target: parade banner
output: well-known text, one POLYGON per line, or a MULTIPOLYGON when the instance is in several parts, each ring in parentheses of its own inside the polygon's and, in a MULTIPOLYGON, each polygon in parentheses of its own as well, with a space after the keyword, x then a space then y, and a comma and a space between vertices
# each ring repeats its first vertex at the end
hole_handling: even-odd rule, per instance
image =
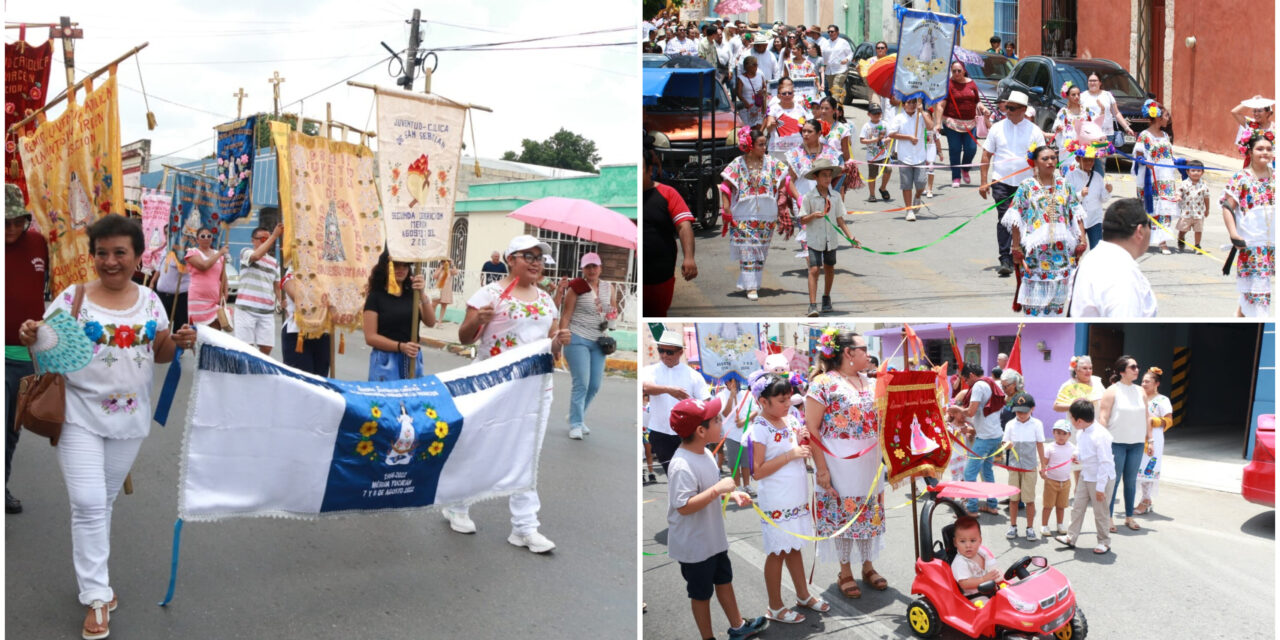
POLYGON ((697 352, 702 375, 712 382, 722 382, 728 379, 735 379, 742 383, 746 382, 749 375, 761 367, 755 353, 761 346, 758 339, 759 331, 757 323, 696 323, 697 352))
POLYGON ((466 109, 451 101, 431 95, 417 95, 393 90, 377 89, 379 186, 382 203, 387 213, 385 217, 387 244, 391 257, 396 261, 423 262, 447 258, 466 109))
MULTIPOLYGON (((213 178, 192 173, 183 172, 176 175, 174 181, 174 190, 171 197, 172 205, 169 220, 169 236, 168 247, 173 250, 180 264, 185 264, 185 254, 189 249, 197 247, 197 233, 202 228, 220 230, 218 207, 218 187, 213 178)), ((223 240, 221 232, 212 241, 211 247, 217 249, 223 240)))
POLYGON ((86 81, 83 105, 69 99, 65 111, 58 119, 41 123, 30 137, 20 137, 19 148, 30 198, 28 206, 38 227, 48 240, 51 266, 50 275, 52 291, 59 292, 73 284, 86 282, 93 277, 86 228, 105 213, 124 213, 117 86, 114 69, 108 80, 95 90, 86 81))
POLYGON ((172 199, 169 195, 161 191, 147 189, 142 192, 142 224, 145 243, 145 247, 142 259, 142 268, 147 271, 153 271, 159 267, 168 245, 168 236, 167 229, 171 215, 172 199))
MULTIPOLYGON (((48 95, 47 91, 53 45, 51 39, 38 47, 25 43, 25 29, 20 32, 18 41, 5 45, 4 61, 5 67, 5 182, 17 184, 21 189, 25 198, 29 198, 23 169, 18 150, 18 131, 8 132, 10 127, 43 107, 48 95)), ((20 133, 29 134, 36 128, 34 121, 25 126, 20 133)))
POLYGON ((186 520, 205 521, 258 516, 313 518, 326 515, 414 508, 481 500, 535 488, 537 461, 552 401, 550 340, 544 339, 451 371, 416 379, 384 382, 344 381, 323 378, 292 369, 222 332, 200 331, 181 466, 179 516, 186 520))
POLYGON ((881 446, 885 453, 889 482, 893 483, 912 475, 930 475, 944 471, 951 456, 951 444, 946 434, 944 417, 941 409, 946 401, 944 388, 939 385, 938 371, 879 371, 877 375, 877 387, 887 389, 887 394, 877 395, 876 403, 881 425, 881 446))
POLYGON ((374 153, 367 147, 293 132, 286 123, 271 122, 272 141, 277 150, 280 204, 284 227, 283 260, 307 286, 301 287, 295 317, 301 338, 315 338, 335 327, 351 330, 361 328, 366 287, 370 273, 383 249, 383 229, 374 177, 374 153))
POLYGON ((894 75, 893 96, 902 101, 921 97, 926 108, 946 99, 949 85, 948 71, 953 49, 957 45, 959 27, 963 20, 960 16, 922 11, 911 10, 896 6, 899 23, 898 57, 894 75))
POLYGON ((255 127, 257 120, 256 115, 217 127, 217 161, 216 177, 219 183, 218 206, 221 221, 228 224, 249 215, 251 211, 251 191, 252 173, 256 155, 255 127))

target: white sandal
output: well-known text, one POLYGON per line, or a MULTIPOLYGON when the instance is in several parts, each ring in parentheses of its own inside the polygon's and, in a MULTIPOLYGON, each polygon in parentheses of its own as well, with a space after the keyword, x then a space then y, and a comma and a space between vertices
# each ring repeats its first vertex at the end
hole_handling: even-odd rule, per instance
POLYGON ((82 637, 85 640, 100 640, 109 637, 109 616, 110 604, 99 600, 94 600, 89 606, 90 610, 94 615, 94 620, 95 624, 102 625, 102 631, 97 633, 90 632, 87 627, 82 627, 82 637))
POLYGON ((796 606, 800 607, 804 607, 820 613, 827 613, 830 609, 830 604, 820 597, 811 594, 807 600, 801 601, 797 600, 796 606))
POLYGON ((777 609, 769 609, 765 617, 770 620, 782 623, 793 624, 802 622, 806 619, 803 615, 785 607, 777 609))

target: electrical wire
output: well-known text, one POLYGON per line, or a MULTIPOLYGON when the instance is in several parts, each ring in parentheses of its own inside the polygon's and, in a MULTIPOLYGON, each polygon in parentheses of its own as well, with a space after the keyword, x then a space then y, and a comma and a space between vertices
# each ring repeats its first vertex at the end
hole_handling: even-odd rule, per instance
POLYGON ((626 27, 606 29, 584 32, 540 37, 488 43, 469 44, 440 47, 435 47, 431 50, 438 51, 463 50, 478 47, 489 47, 510 44, 519 44, 556 39, 623 31, 629 32, 634 31, 635 27, 630 26, 626 27))
POLYGON ((542 50, 554 50, 622 46, 635 46, 638 44, 632 40, 627 42, 603 43, 599 43, 572 45, 558 45, 527 47, 479 48, 460 48, 438 49, 431 49, 432 51, 477 52, 527 51, 542 50))
POLYGON ((352 55, 321 57, 278 59, 246 60, 210 61, 169 61, 149 62, 150 65, 214 65, 270 63, 289 62, 338 60, 352 58, 369 58, 382 54, 365 54, 361 55, 352 55))

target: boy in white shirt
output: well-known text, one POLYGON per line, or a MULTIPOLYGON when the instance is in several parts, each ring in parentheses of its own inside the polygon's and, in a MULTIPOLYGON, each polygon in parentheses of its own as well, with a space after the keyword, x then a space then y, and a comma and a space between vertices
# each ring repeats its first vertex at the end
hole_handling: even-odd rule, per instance
POLYGON ((1068 533, 1054 537, 1057 541, 1074 549, 1083 524, 1085 508, 1092 506, 1098 540, 1098 544, 1093 550, 1095 554, 1104 554, 1109 551, 1111 518, 1107 500, 1115 483, 1115 464, 1111 446, 1113 439, 1108 429, 1094 422, 1094 405, 1086 399, 1077 399, 1068 407, 1073 429, 1082 430, 1077 439, 1077 458, 1081 466, 1081 474, 1073 504, 1072 518, 1068 533))
POLYGON ((918 202, 922 197, 926 188, 928 167, 927 143, 926 136, 933 127, 933 120, 927 110, 920 108, 920 99, 912 99, 903 103, 903 113, 897 116, 888 127, 890 138, 898 141, 896 154, 900 165, 900 185, 903 195, 907 221, 916 221, 915 211, 912 209, 914 188, 914 201, 918 202))
POLYGON ((1026 503, 1026 539, 1033 542, 1038 539, 1035 530, 1035 494, 1039 468, 1045 459, 1043 423, 1030 415, 1036 403, 1030 393, 1022 392, 1014 395, 1009 404, 1016 416, 1006 424, 1003 439, 1014 453, 1009 460, 1009 484, 1020 489, 1018 496, 1009 496, 1010 527, 1005 537, 1013 539, 1018 536, 1017 522, 1019 511, 1018 502, 1026 503))
POLYGON ((889 178, 892 172, 892 167, 880 165, 891 162, 886 152, 888 134, 887 129, 888 123, 883 121, 882 108, 873 100, 868 108, 869 121, 860 129, 859 140, 865 149, 867 163, 867 178, 866 182, 869 192, 868 202, 873 203, 877 201, 875 183, 878 175, 882 175, 881 188, 882 193, 886 194, 885 201, 889 201, 887 187, 889 178))
MULTIPOLYGON (((996 560, 992 554, 982 547, 982 537, 979 521, 971 516, 962 516, 956 520, 953 531, 954 537, 953 541, 957 551, 952 563, 953 574, 963 594, 967 596, 976 594, 978 586, 987 581, 1000 579, 1000 572, 996 565, 996 560)), ((974 599, 975 602, 988 600, 984 597, 974 599)))
POLYGON ((1179 216, 1176 227, 1178 232, 1178 245, 1180 253, 1184 248, 1186 233, 1193 230, 1195 239, 1194 248, 1200 249, 1203 227, 1203 221, 1209 208, 1209 191, 1207 185, 1201 181, 1204 172, 1203 163, 1198 160, 1188 160, 1187 165, 1188 179, 1179 182, 1176 188, 1176 196, 1179 207, 1179 216))
POLYGON ((1082 205, 1085 211, 1083 223, 1089 243, 1090 250, 1101 241, 1105 205, 1112 192, 1112 184, 1106 181, 1104 175, 1098 175, 1093 169, 1098 157, 1078 154, 1075 162, 1067 166, 1064 180, 1073 187, 1080 195, 1082 205))
POLYGON ((1057 523, 1057 534, 1066 534, 1064 513, 1070 498, 1071 462, 1075 455, 1075 447, 1069 440, 1071 432, 1070 423, 1064 419, 1059 419, 1054 423, 1053 430, 1054 442, 1045 445, 1046 463, 1040 474, 1044 481, 1041 535, 1047 537, 1052 535, 1048 527, 1051 509, 1056 509, 1057 523))

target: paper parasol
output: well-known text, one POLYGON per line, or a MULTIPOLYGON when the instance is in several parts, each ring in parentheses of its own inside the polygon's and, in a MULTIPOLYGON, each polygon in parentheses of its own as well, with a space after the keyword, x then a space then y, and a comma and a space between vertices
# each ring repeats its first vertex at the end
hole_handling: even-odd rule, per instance
POLYGON ((1251 98, 1242 102, 1243 105, 1248 108, 1259 109, 1264 109, 1273 106, 1276 102, 1274 100, 1266 98, 1251 98))
POLYGON ((93 347, 80 324, 67 313, 57 309, 37 330, 36 340, 31 349, 42 372, 61 373, 69 373, 84 368, 93 357, 93 347))
POLYGON ((896 66, 896 54, 892 54, 877 60, 868 66, 864 78, 865 82, 870 89, 879 95, 884 96, 891 95, 896 66))

